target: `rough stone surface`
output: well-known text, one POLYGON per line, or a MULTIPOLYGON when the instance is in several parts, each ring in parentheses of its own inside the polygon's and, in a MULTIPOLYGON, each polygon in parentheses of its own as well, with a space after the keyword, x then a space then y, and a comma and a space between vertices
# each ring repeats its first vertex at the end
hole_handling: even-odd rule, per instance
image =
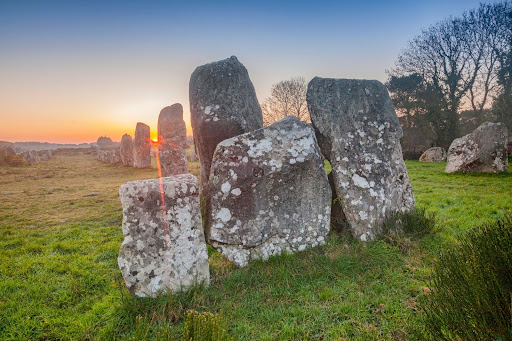
POLYGON ((310 126, 293 117, 288 117, 270 126, 225 140, 218 144, 213 159, 209 184, 209 194, 206 205, 206 231, 208 242, 237 266, 245 266, 251 259, 266 259, 270 256, 286 252, 300 251, 324 243, 330 228, 331 191, 313 130, 310 126))
POLYGON ((40 158, 38 152, 36 151, 26 151, 22 153, 21 156, 27 163, 38 163, 40 162, 40 158))
POLYGON ((446 161, 447 157, 446 151, 444 148, 440 147, 432 147, 427 150, 420 156, 419 161, 422 162, 442 162, 446 161))
POLYGON ((121 141, 120 150, 120 154, 121 162, 122 162, 124 166, 133 166, 134 164, 134 154, 133 141, 132 137, 128 134, 124 134, 122 137, 121 141))
POLYGON ((226 139, 261 128, 263 124, 262 113, 254 88, 246 68, 233 56, 229 58, 197 67, 191 76, 189 87, 191 121, 195 143, 201 166, 201 181, 202 197, 207 197, 208 180, 213 154, 218 143, 226 139))
POLYGON ((373 239, 380 231, 381 226, 387 214, 393 211, 403 211, 412 209, 415 203, 412 188, 402 156, 400 141, 402 131, 392 103, 386 88, 381 82, 366 80, 333 79, 315 77, 308 85, 307 100, 312 121, 322 153, 331 163, 333 171, 334 188, 341 201, 348 228, 353 236, 364 241, 373 239))
POLYGON ((177 103, 170 106, 166 107, 161 110, 158 121, 158 147, 159 159, 161 167, 162 176, 174 175, 187 173, 187 167, 188 165, 186 151, 186 126, 183 117, 183 108, 181 104, 177 103))
POLYGON ((43 161, 48 161, 52 156, 52 150, 42 150, 44 151, 39 151, 40 160, 43 161))
POLYGON ((506 126, 501 123, 495 123, 485 122, 471 133, 460 138, 454 140, 451 144, 448 151, 447 163, 445 171, 448 173, 462 172, 497 173, 507 171, 508 167, 507 150, 507 145, 508 135, 506 126))
POLYGON ((102 162, 107 163, 116 163, 121 162, 121 158, 120 149, 119 147, 101 148, 97 147, 97 159, 102 162))
POLYGON ((122 227, 124 239, 119 252, 118 263, 127 286, 132 293, 138 296, 154 296, 160 291, 168 291, 175 292, 200 282, 209 283, 209 273, 208 256, 202 227, 197 180, 191 173, 151 180, 143 180, 128 182, 120 187, 120 197, 123 209, 123 222, 122 227), (159 190, 162 183, 163 193, 159 190), (162 197, 165 203, 163 206, 162 197))
POLYGON ((152 143, 150 139, 150 127, 144 123, 138 122, 136 126, 134 142, 133 151, 134 149, 134 167, 143 168, 147 168, 151 166, 151 149, 152 143))

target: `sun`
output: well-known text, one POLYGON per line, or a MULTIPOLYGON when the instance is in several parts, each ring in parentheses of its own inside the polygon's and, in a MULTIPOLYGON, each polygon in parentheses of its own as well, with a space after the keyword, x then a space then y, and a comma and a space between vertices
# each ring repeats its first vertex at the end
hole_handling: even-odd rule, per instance
POLYGON ((158 146, 157 145, 159 141, 158 138, 153 138, 151 141, 154 146, 158 146))

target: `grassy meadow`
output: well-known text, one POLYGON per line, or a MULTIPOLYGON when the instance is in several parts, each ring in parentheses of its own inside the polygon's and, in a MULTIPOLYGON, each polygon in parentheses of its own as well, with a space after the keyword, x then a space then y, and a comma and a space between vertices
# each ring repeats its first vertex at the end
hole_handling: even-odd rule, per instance
MULTIPOLYGON (((264 262, 254 262, 242 269, 235 268, 210 248, 211 284, 207 289, 200 286, 176 295, 162 295, 155 299, 133 298, 125 288, 117 263, 118 250, 123 239, 121 229, 122 213, 118 195, 119 186, 127 181, 157 177, 157 169, 138 169, 100 162, 87 150, 79 151, 58 151, 50 161, 19 167, 0 167, 0 340, 113 340, 179 339, 183 330, 183 317, 188 309, 222 314, 227 322, 229 335, 238 340, 415 340, 421 332, 421 296, 428 295, 432 261, 448 246, 456 242, 459 235, 474 226, 512 211, 512 172, 496 175, 468 174, 444 174, 444 164, 406 162, 418 205, 437 215, 437 232, 413 243, 405 251, 382 241, 362 243, 332 232, 327 245, 292 255, 283 255, 264 262)), ((190 163, 190 171, 198 176, 199 164, 190 163)))

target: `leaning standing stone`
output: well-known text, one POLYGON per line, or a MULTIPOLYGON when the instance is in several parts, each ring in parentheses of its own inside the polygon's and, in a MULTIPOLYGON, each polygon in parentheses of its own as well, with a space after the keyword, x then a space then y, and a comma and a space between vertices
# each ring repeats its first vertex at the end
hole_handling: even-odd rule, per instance
POLYGON ((392 212, 409 210, 414 207, 414 198, 412 188, 403 159, 400 143, 402 131, 392 103, 385 86, 377 81, 341 79, 329 79, 316 77, 308 84, 307 100, 312 122, 323 154, 331 163, 333 171, 334 187, 339 198, 352 235, 364 241, 374 238, 378 232, 387 214, 392 212))
MULTIPOLYGON (((191 118, 194 139, 201 165, 201 190, 207 189, 212 157, 218 143, 226 139, 261 128, 263 124, 262 112, 246 68, 233 56, 227 59, 197 67, 191 76, 189 87, 191 118)), ((202 197, 206 197, 206 193, 201 193, 202 197)))
POLYGON ((158 121, 158 146, 159 160, 161 167, 162 176, 174 175, 187 173, 186 137, 186 126, 183 117, 183 108, 181 104, 177 103, 170 106, 166 107, 161 110, 158 121))
POLYGON ((252 259, 266 259, 270 256, 286 252, 299 251, 325 243, 330 227, 331 191, 313 129, 307 124, 294 117, 286 117, 280 121, 261 129, 225 140, 218 144, 213 159, 209 182, 209 195, 206 205, 206 231, 208 242, 237 266, 244 266, 252 259))
POLYGON ((455 140, 451 144, 448 152, 447 163, 445 173, 464 172, 497 173, 507 171, 508 167, 507 146, 508 134, 506 126, 502 123, 497 123, 485 122, 471 133, 455 140))
POLYGON ((209 268, 207 251, 202 227, 197 180, 191 173, 174 176, 152 180, 141 180, 129 182, 120 187, 120 197, 123 208, 123 223, 122 227, 124 239, 119 252, 118 263, 127 286, 132 293, 141 297, 154 296, 161 291, 167 291, 176 292, 198 283, 209 284, 209 268), (163 193, 159 189, 162 185, 163 193))
POLYGON ((120 150, 120 157, 122 162, 124 166, 133 166, 134 164, 134 159, 133 140, 131 136, 125 133, 122 137, 121 141, 120 150))
POLYGON ((420 156, 419 161, 422 162, 442 162, 446 161, 447 155, 445 149, 441 147, 432 147, 427 150, 420 156))
POLYGON ((151 151, 150 130, 149 126, 143 123, 138 122, 136 126, 134 142, 134 166, 138 168, 146 168, 151 166, 151 151))

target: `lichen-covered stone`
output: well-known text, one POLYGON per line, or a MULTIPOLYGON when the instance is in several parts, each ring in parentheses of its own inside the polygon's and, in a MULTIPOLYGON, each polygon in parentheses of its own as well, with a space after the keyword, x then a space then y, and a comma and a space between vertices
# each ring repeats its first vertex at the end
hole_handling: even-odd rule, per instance
POLYGON ((400 143, 402 131, 392 103, 386 88, 381 82, 367 80, 333 79, 315 77, 308 85, 307 101, 312 121, 322 153, 331 163, 336 194, 341 200, 343 210, 351 235, 364 241, 373 239, 378 233, 386 215, 393 211, 404 211, 414 208, 414 198, 411 185, 403 159, 400 143))
POLYGON ((313 129, 307 124, 293 117, 287 117, 282 120, 264 128, 225 140, 218 144, 213 159, 209 182, 209 194, 206 205, 206 231, 208 242, 237 266, 245 266, 251 259, 266 259, 270 256, 286 252, 299 251, 325 243, 329 230, 331 203, 331 191, 313 129))
POLYGON ((124 239, 119 252, 118 263, 127 286, 132 293, 138 296, 154 296, 161 291, 177 292, 197 283, 209 284, 209 268, 207 251, 202 227, 197 180, 191 173, 152 180, 141 180, 129 182, 120 187, 120 197, 123 209, 123 222, 122 227, 124 239))
POLYGON ((455 140, 450 145, 447 158, 446 173, 461 172, 496 173, 504 172, 508 169, 507 146, 508 134, 506 126, 502 123, 497 123, 485 122, 471 133, 455 140))
POLYGON ((427 150, 420 156, 419 161, 422 162, 442 162, 446 161, 447 155, 445 149, 441 147, 432 147, 427 150))
POLYGON ((26 151, 21 154, 21 156, 25 162, 30 163, 38 163, 40 162, 40 158, 38 152, 36 151, 26 151))
POLYGON ((97 159, 102 162, 107 163, 116 163, 121 162, 121 158, 120 149, 119 147, 111 147, 101 148, 97 147, 97 159))
POLYGON ((159 160, 161 167, 162 176, 166 176, 187 173, 187 167, 188 165, 186 151, 186 126, 183 117, 183 108, 181 104, 177 103, 170 106, 166 107, 161 110, 158 121, 158 146, 159 160))
POLYGON ((144 123, 138 122, 136 126, 135 135, 133 146, 134 154, 134 167, 141 168, 147 168, 151 166, 151 149, 152 143, 150 139, 150 127, 144 123))
POLYGON ((246 68, 233 56, 229 58, 197 67, 191 76, 189 87, 191 121, 195 143, 201 166, 201 181, 202 197, 207 197, 208 180, 213 154, 218 143, 226 139, 261 128, 263 124, 262 113, 254 88, 246 68))
POLYGON ((120 150, 120 154, 121 162, 122 162, 124 166, 133 166, 134 164, 134 158, 133 141, 132 137, 128 134, 124 134, 122 137, 121 141, 120 150))

